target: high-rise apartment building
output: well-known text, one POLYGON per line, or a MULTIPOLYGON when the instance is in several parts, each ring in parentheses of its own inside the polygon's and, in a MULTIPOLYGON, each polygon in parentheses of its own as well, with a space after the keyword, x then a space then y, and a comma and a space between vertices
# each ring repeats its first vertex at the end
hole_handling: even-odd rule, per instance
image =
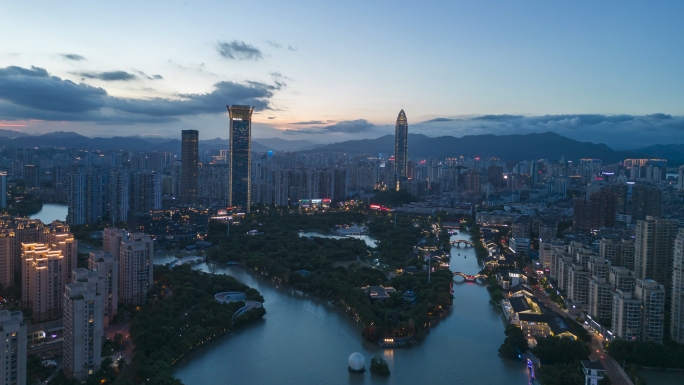
POLYGON ((153 284, 153 241, 148 235, 140 233, 130 233, 128 239, 122 241, 120 246, 119 267, 119 299, 125 305, 136 305, 144 303, 146 300, 147 294, 153 284))
POLYGON ((252 114, 254 107, 239 105, 227 106, 229 112, 230 122, 229 155, 230 159, 229 164, 229 205, 236 207, 241 208, 242 212, 248 213, 250 211, 251 199, 251 124, 252 114))
POLYGON ((98 291, 103 297, 104 321, 104 326, 108 326, 113 320, 117 313, 118 301, 118 275, 119 271, 118 262, 111 254, 103 251, 95 251, 90 253, 88 264, 88 268, 96 273, 98 277, 98 291))
MULTIPOLYGON (((154 172, 142 171, 132 173, 132 179, 130 188, 131 192, 130 199, 130 211, 137 212, 148 212, 162 207, 162 194, 161 175, 154 172)), ((197 191, 197 185, 195 185, 195 198, 193 198, 193 203, 196 203, 197 191)))
POLYGON ((0 232, 0 284, 4 288, 14 287, 15 282, 15 265, 14 250, 16 246, 15 233, 11 230, 4 230, 0 232))
POLYGON ((102 295, 97 292, 96 285, 84 282, 75 282, 66 285, 63 296, 64 315, 63 320, 64 329, 63 334, 64 345, 63 352, 63 371, 67 377, 82 381, 101 367, 101 354, 103 335, 103 302, 102 295))
POLYGON ((641 340, 659 343, 663 343, 664 315, 665 293, 664 286, 651 279, 637 279, 634 291, 635 297, 641 302, 642 308, 642 315, 641 340))
POLYGON ((38 166, 31 164, 26 164, 24 167, 24 179, 26 188, 32 188, 39 187, 39 175, 38 166))
POLYGON ((3 341, 3 349, 0 349, 0 385, 26 385, 27 361, 27 326, 23 319, 22 313, 18 311, 0 310, 0 340, 3 341))
POLYGON ((675 236, 676 224, 673 220, 656 218, 648 216, 645 220, 637 221, 636 229, 635 250, 635 269, 638 279, 652 279, 669 289, 672 276, 672 256, 673 244, 675 236))
POLYGON ((114 223, 127 221, 128 213, 130 209, 130 193, 131 177, 130 172, 123 170, 110 172, 109 185, 109 192, 110 200, 108 209, 110 220, 114 223))
POLYGON ((7 207, 7 172, 5 171, 0 171, 0 209, 8 208, 7 207))
POLYGON ((60 318, 62 314, 62 296, 65 284, 65 260, 60 250, 52 250, 44 244, 38 243, 22 244, 23 275, 22 296, 23 303, 33 311, 33 318, 37 323, 60 318))
POLYGON ((625 340, 636 341, 641 337, 642 317, 642 305, 640 300, 633 297, 632 292, 616 289, 613 297, 612 316, 612 330, 615 336, 625 340))
POLYGON ((70 282, 70 272, 77 267, 78 249, 78 242, 70 231, 69 226, 63 222, 55 221, 48 226, 45 227, 38 242, 48 245, 53 250, 59 250, 64 258, 64 270, 63 275, 64 283, 70 282))
POLYGON ((109 207, 109 193, 110 189, 109 178, 110 174, 99 167, 88 167, 69 174, 68 177, 68 207, 67 222, 70 224, 80 224, 99 223, 107 214, 109 207))
POLYGON ((616 199, 615 194, 607 191, 600 191, 590 195, 588 202, 584 200, 576 200, 574 204, 574 219, 573 224, 575 228, 594 230, 604 227, 613 227, 615 224, 615 213, 616 215, 615 205, 616 199))
POLYGON ((115 259, 119 260, 119 256, 120 252, 121 242, 128 239, 128 234, 125 230, 113 227, 103 229, 103 251, 106 253, 110 253, 115 259))
POLYGON ((182 204, 193 205, 197 196, 199 155, 198 144, 198 130, 182 130, 181 167, 180 196, 182 204))
POLYGON ((684 344, 684 228, 680 228, 674 243, 673 257, 674 255, 671 288, 671 316, 670 335, 672 340, 680 344, 684 344))
POLYGON ((661 216, 662 192, 660 189, 643 184, 637 183, 632 188, 632 202, 631 204, 632 220, 645 220, 647 216, 651 216, 657 218, 661 216))
POLYGON ((395 127, 395 152, 394 154, 395 160, 396 188, 397 192, 400 188, 400 183, 408 177, 408 170, 407 166, 408 156, 408 125, 406 116, 403 108, 398 115, 395 127))
POLYGON ((680 191, 684 190, 684 165, 682 165, 679 167, 678 174, 678 190, 680 191))

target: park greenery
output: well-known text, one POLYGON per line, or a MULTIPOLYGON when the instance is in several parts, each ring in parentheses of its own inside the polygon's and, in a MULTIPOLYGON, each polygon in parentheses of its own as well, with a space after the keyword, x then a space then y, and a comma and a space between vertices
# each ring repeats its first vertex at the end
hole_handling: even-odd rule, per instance
POLYGON ((572 385, 584 383, 584 375, 582 370, 581 361, 589 359, 590 350, 587 344, 580 340, 575 340, 567 338, 551 337, 537 338, 537 345, 531 351, 540 361, 541 365, 538 372, 541 383, 548 385, 572 385))
POLYGON ((440 269, 435 261, 436 270, 429 280, 426 272, 413 275, 403 274, 388 279, 388 273, 405 266, 423 266, 424 262, 420 253, 413 250, 420 239, 425 239, 425 245, 439 247, 439 243, 431 229, 431 221, 408 215, 394 216, 376 212, 363 213, 354 211, 302 214, 286 210, 263 207, 232 225, 228 238, 226 225, 215 221, 210 224, 207 240, 218 244, 218 248, 208 253, 209 259, 221 262, 238 262, 279 282, 339 303, 364 327, 363 336, 372 340, 390 336, 398 338, 413 336, 426 327, 430 319, 442 315, 452 302, 450 287, 452 276, 448 269, 440 269), (378 242, 377 249, 371 249, 362 241, 354 238, 336 239, 299 236, 298 230, 315 230, 327 234, 335 225, 368 225, 370 233, 378 242), (368 285, 393 286, 396 290, 386 301, 372 300, 361 288, 368 285), (405 290, 412 290, 419 296, 416 305, 402 301, 405 290), (383 269, 368 262, 378 258, 383 269), (259 235, 248 235, 250 230, 258 230, 259 235))
POLYGON ((522 358, 523 354, 529 349, 527 341, 521 328, 515 325, 508 325, 505 330, 506 337, 503 343, 498 350, 500 355, 505 358, 514 359, 518 359, 522 358))
POLYGON ((263 307, 250 310, 231 321, 233 314, 245 304, 241 301, 225 304, 220 303, 213 298, 216 293, 227 291, 244 291, 247 295, 247 300, 263 302, 263 298, 257 290, 248 287, 227 275, 213 275, 192 270, 189 265, 182 265, 171 269, 159 266, 154 271, 155 284, 149 302, 135 310, 129 329, 133 341, 135 354, 132 363, 125 365, 119 377, 113 384, 181 384, 180 380, 173 377, 170 372, 171 366, 179 359, 192 350, 223 334, 243 325, 256 320, 266 314, 263 307))
POLYGON ((399 192, 393 189, 388 189, 381 191, 375 191, 374 195, 370 201, 371 203, 391 207, 395 207, 410 203, 419 201, 419 199, 411 194, 405 189, 401 189, 399 192))
POLYGON ((668 341, 663 344, 658 344, 654 342, 646 342, 619 340, 614 340, 608 347, 608 354, 619 362, 623 361, 628 364, 631 364, 642 367, 665 368, 684 369, 684 345, 668 341))
POLYGON ((384 376, 390 376, 390 370, 388 365, 386 361, 380 356, 376 356, 371 359, 370 371, 373 373, 384 376))

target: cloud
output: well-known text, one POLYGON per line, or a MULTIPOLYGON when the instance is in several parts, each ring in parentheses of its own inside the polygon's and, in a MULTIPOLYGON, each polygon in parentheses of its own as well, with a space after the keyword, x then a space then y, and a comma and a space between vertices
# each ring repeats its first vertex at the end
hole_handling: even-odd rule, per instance
POLYGON ((312 120, 310 121, 305 121, 289 123, 289 124, 296 125, 321 125, 326 124, 326 122, 321 120, 312 120))
POLYGON ((281 48, 282 48, 282 44, 280 44, 276 42, 271 41, 267 41, 267 45, 268 44, 273 47, 278 49, 281 48))
POLYGON ((161 75, 157 74, 149 75, 142 71, 137 70, 134 72, 136 72, 140 75, 149 80, 160 80, 164 78, 161 75))
POLYGON ((292 45, 288 45, 288 50, 293 51, 293 52, 298 50, 298 48, 296 47, 290 46, 292 45))
POLYGON ((421 122, 424 123, 428 123, 445 122, 450 122, 455 120, 456 119, 446 118, 436 118, 421 122))
MULTIPOLYGON (((377 126, 364 119, 360 119, 356 120, 341 121, 327 126, 316 126, 304 129, 286 129, 284 132, 288 134, 324 134, 328 133, 347 134, 356 134, 370 131, 377 126)), ((298 124, 315 124, 317 123, 301 122, 298 124)), ((316 122, 315 120, 310 122, 316 122)))
POLYGON ((262 59, 262 53, 260 49, 254 46, 238 40, 234 40, 230 42, 218 42, 216 49, 220 55, 227 59, 238 60, 258 60, 262 59))
POLYGON ((98 79, 104 81, 129 81, 138 79, 136 75, 123 71, 109 71, 107 72, 101 72, 97 73, 93 72, 87 72, 77 73, 82 77, 90 79, 98 79))
POLYGON ((83 56, 76 54, 61 54, 62 57, 67 60, 78 61, 82 61, 87 59, 83 56))
POLYGON ((49 75, 45 69, 34 67, 28 69, 14 66, 0 69, 0 119, 8 120, 29 119, 55 121, 89 121, 101 123, 155 123, 175 121, 184 116, 224 113, 226 104, 238 104, 253 105, 257 111, 270 109, 270 99, 282 86, 256 82, 239 83, 230 81, 224 81, 214 84, 212 92, 193 94, 176 94, 177 98, 128 99, 111 96, 103 89, 49 75))
POLYGON ((525 116, 519 115, 508 115, 504 114, 502 115, 485 115, 473 118, 473 120, 509 120, 522 118, 525 116))

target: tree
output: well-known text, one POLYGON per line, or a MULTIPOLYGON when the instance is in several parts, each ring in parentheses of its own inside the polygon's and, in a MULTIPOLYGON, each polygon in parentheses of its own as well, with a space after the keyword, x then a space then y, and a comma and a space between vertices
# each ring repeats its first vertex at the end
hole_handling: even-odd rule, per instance
POLYGON ((506 337, 503 343, 499 349, 499 353, 502 357, 514 359, 519 359, 528 349, 528 344, 523 332, 522 329, 515 325, 508 325, 505 330, 506 337))
POLYGON ((371 363, 370 370, 372 373, 384 376, 388 376, 390 375, 390 371, 387 363, 383 358, 379 356, 376 356, 371 359, 371 363))

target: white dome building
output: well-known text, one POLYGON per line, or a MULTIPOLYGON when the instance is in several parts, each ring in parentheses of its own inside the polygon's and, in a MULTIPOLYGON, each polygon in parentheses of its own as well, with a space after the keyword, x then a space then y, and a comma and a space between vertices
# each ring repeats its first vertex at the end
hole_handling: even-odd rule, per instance
POLYGON ((348 360, 349 365, 348 368, 349 371, 355 373, 361 373, 365 371, 365 358, 360 352, 356 352, 351 354, 348 360))

